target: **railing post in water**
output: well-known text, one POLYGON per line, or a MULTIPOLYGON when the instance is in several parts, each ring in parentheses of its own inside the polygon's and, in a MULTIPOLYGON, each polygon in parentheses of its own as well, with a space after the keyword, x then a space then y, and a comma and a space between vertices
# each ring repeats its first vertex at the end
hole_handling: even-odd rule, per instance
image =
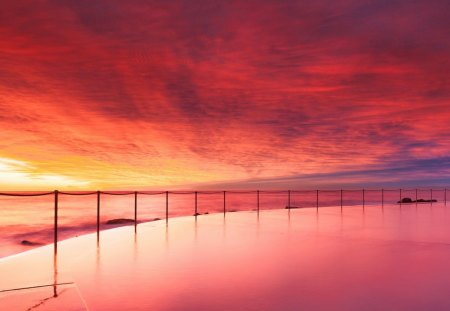
POLYGON ((100 191, 97 191, 97 242, 99 242, 100 222, 100 191))
POLYGON ((225 217, 226 209, 226 191, 223 191, 223 213, 225 217))
POLYGON ((166 220, 166 226, 168 223, 168 197, 169 193, 170 192, 166 191, 166 197, 165 199, 166 203, 165 212, 166 218, 165 216, 166 220))
POLYGON ((402 190, 400 187, 399 192, 399 199, 401 205, 402 203, 402 190))
POLYGON ((195 191, 195 209, 194 214, 196 218, 198 215, 198 193, 199 192, 195 191))
POLYGON ((417 203, 418 197, 418 190, 416 187, 415 192, 415 196, 416 206, 418 202, 417 203))
POLYGON ((291 192, 292 191, 288 190, 288 209, 292 208, 291 207, 291 192))
POLYGON ((316 190, 316 208, 318 211, 319 205, 319 190, 316 190))
POLYGON ((257 211, 259 214, 260 207, 260 203, 259 190, 257 190, 257 211))
POLYGON ((57 255, 58 234, 58 190, 55 190, 54 193, 54 255, 57 255))
POLYGON ((340 197, 341 211, 343 207, 343 191, 341 188, 340 193, 340 197))
POLYGON ((138 194, 136 190, 134 193, 134 230, 136 234, 137 231, 137 196, 138 194))

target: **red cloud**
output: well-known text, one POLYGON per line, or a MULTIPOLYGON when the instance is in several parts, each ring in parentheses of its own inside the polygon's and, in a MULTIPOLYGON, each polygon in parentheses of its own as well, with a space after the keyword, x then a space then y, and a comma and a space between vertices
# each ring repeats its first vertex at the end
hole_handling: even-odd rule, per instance
POLYGON ((139 3, 76 1, 25 3, 7 1, 0 15, 0 29, 3 40, 0 44, 0 104, 0 156, 31 162, 44 171, 109 186, 134 185, 170 185, 183 183, 335 172, 377 165, 385 166, 398 160, 411 161, 446 157, 450 150, 450 143, 447 137, 450 132, 448 40, 449 19, 446 1, 353 2, 339 3, 327 1, 273 1, 212 3, 156 2, 139 3))

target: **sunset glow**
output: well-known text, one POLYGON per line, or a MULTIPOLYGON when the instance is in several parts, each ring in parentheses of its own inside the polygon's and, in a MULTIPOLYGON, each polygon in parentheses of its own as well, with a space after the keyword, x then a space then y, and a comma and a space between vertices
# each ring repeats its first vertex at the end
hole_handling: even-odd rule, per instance
POLYGON ((0 188, 6 190, 140 188, 180 188, 225 186, 229 188, 299 188, 312 186, 397 184, 446 185, 450 180, 450 63, 450 19, 447 1, 229 1, 220 3, 213 1, 68 1, 3 1, 0 18, 0 188))

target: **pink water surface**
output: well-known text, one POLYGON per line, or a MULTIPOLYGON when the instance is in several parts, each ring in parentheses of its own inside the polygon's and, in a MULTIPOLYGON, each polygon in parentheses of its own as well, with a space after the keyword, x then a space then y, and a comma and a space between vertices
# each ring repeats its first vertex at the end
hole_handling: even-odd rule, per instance
MULTIPOLYGON (((343 310, 446 310, 450 308, 450 296, 446 293, 450 283, 450 211, 443 203, 435 204, 337 207, 311 208, 291 210, 264 210, 259 213, 249 212, 203 215, 199 217, 183 217, 170 219, 167 227, 163 221, 140 224, 136 235, 132 226, 102 232, 98 249, 95 234, 61 242, 58 258, 57 282, 70 281, 74 284, 56 287, 60 295, 45 302, 48 307, 59 305, 74 306, 74 310, 343 310)), ((51 246, 0 260, 0 289, 55 282, 51 246)), ((0 296, 0 303, 14 307, 17 301, 35 303, 41 294, 41 298, 52 296, 54 287, 31 292, 26 291, 0 296)))

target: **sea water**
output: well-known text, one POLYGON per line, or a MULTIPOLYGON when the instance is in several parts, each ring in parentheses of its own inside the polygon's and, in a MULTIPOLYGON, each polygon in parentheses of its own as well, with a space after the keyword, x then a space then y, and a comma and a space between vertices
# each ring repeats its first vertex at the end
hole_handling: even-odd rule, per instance
MULTIPOLYGON (((227 191, 224 198, 224 191, 201 191, 197 193, 197 210, 195 202, 195 193, 190 191, 169 192, 167 202, 169 218, 173 217, 194 215, 196 211, 200 214, 221 213, 225 212, 266 210, 271 209, 282 209, 289 205, 298 208, 337 206, 352 206, 364 204, 368 205, 395 204, 403 197, 416 198, 416 190, 412 189, 392 190, 376 190, 320 190, 317 196, 317 190, 293 191, 227 191)), ((53 242, 54 234, 54 211, 55 201, 54 194, 45 196, 31 197, 22 197, 0 196, 0 258, 10 255, 53 242)), ((84 196, 58 194, 58 239, 62 240, 96 231, 97 211, 97 193, 84 196)), ((100 231, 118 226, 108 225, 106 221, 119 218, 134 219, 135 198, 133 193, 126 195, 116 195, 100 194, 100 231)), ((164 220, 166 216, 166 192, 155 193, 137 194, 137 222, 164 220)), ((443 202, 446 197, 444 190, 419 189, 417 193, 417 199, 435 199, 439 202, 443 202)))

